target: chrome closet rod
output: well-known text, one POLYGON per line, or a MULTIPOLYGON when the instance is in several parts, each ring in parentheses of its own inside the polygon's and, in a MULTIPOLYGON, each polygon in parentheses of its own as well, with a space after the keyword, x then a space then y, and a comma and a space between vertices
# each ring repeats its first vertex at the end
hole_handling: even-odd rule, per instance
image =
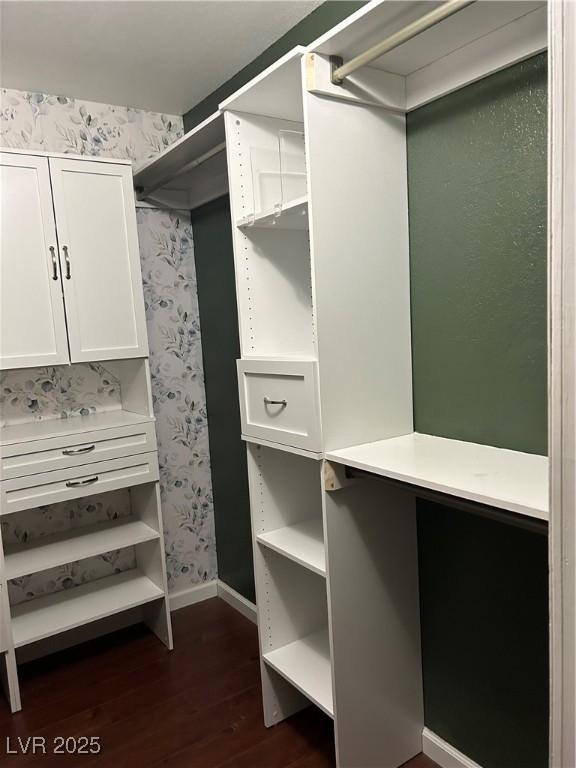
POLYGON ((335 64, 331 78, 333 84, 341 85, 346 77, 358 69, 370 63, 384 54, 392 50, 455 13, 472 4, 475 0, 449 0, 443 4, 385 39, 363 53, 358 55, 344 64, 334 62, 339 57, 331 57, 335 64))
POLYGON ((226 149, 226 142, 224 141, 209 150, 202 155, 187 163, 173 173, 161 178, 160 180, 147 187, 138 187, 136 191, 140 200, 148 196, 158 189, 162 187, 167 183, 200 165, 226 149))

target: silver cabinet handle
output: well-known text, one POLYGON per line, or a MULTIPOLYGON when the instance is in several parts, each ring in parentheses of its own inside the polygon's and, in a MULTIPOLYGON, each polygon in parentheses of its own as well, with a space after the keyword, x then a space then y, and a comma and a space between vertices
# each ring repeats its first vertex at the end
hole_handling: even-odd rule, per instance
POLYGON ((93 444, 88 446, 72 449, 63 449, 62 451, 63 455, 70 456, 89 453, 95 449, 95 445, 93 444))
POLYGON ((274 400, 269 398, 265 396, 264 401, 265 405, 281 405, 282 407, 286 407, 287 405, 287 400, 284 399, 280 400, 274 400))
POLYGON ((66 481, 66 486, 70 488, 86 486, 94 483, 98 481, 99 477, 96 476, 82 480, 76 481, 69 480, 71 481, 66 481))
POLYGON ((66 271, 65 275, 66 279, 70 279, 71 277, 71 266, 68 247, 65 245, 63 245, 62 248, 63 249, 66 266, 66 271))
POLYGON ((58 276, 57 259, 54 246, 50 246, 49 249, 51 255, 52 267, 52 280, 58 280, 58 276))

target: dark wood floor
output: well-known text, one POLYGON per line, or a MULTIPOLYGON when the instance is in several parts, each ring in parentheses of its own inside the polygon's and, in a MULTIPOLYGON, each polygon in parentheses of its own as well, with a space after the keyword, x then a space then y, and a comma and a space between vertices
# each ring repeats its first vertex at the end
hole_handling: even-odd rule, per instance
MULTIPOLYGON (((134 627, 20 667, 23 711, 12 717, 4 700, 0 698, 0 765, 26 766, 74 765, 107 768, 328 768, 334 765, 332 721, 313 707, 268 730, 262 723, 256 627, 217 597, 173 613, 175 649, 171 654, 144 627, 134 627), (102 752, 96 756, 51 754, 55 737, 69 737, 99 737, 102 752), (12 750, 32 735, 46 738, 47 754, 6 756, 6 736, 12 750)), ((436 764, 422 755, 407 763, 405 768, 434 768, 436 764)))

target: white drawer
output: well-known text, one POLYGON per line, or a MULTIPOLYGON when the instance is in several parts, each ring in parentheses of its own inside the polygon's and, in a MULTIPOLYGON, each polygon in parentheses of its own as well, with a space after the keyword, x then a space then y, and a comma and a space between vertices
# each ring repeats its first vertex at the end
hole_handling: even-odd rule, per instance
POLYGON ((6 480, 38 473, 82 465, 135 454, 151 452, 157 450, 154 423, 143 423, 130 426, 125 426, 30 441, 7 445, 2 448, 0 463, 0 480, 6 480))
POLYGON ((23 510, 53 503, 159 480, 157 453, 153 452, 86 464, 81 466, 2 481, 0 485, 0 516, 23 510))
POLYGON ((238 369, 242 430, 245 435, 315 452, 322 451, 317 374, 317 363, 313 361, 282 361, 245 359, 237 361, 238 369))

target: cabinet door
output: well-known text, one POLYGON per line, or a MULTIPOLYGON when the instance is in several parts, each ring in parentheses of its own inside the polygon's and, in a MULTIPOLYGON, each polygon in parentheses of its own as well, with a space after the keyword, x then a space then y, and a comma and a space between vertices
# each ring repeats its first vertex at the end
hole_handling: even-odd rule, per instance
POLYGON ((50 170, 61 258, 71 361, 91 361, 148 356, 147 341, 131 167, 112 163, 50 158, 50 170))
POLYGON ((0 368, 7 369, 61 364, 69 361, 57 244, 47 158, 7 153, 0 153, 0 368))

